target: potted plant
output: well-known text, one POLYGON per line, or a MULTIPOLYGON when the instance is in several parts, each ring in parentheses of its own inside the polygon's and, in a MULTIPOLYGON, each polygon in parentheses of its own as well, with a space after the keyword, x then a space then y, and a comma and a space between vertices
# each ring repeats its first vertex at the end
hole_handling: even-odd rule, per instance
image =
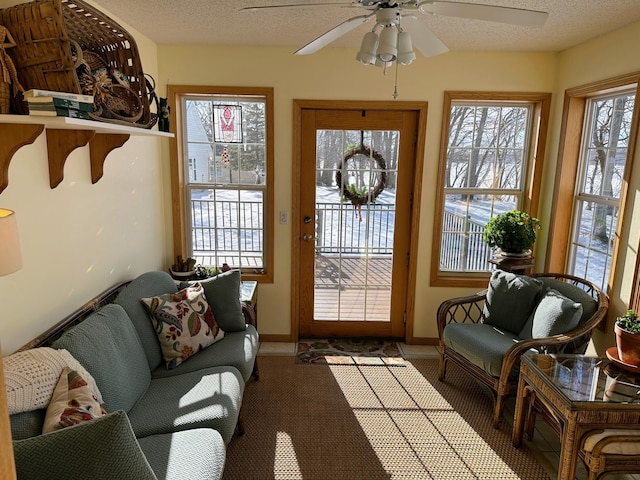
POLYGON ((618 352, 618 357, 620 361, 628 365, 640 367, 640 320, 634 310, 627 310, 623 316, 617 317, 614 327, 614 331, 616 336, 616 344, 618 352))
POLYGON ((527 256, 531 255, 531 249, 536 239, 537 230, 541 227, 538 219, 530 216, 525 212, 517 210, 510 210, 490 219, 486 226, 482 237, 484 242, 488 244, 491 248, 498 248, 503 255, 510 256, 527 256))
POLYGON ((170 271, 173 277, 179 279, 187 279, 195 274, 195 270, 196 260, 190 257, 184 260, 180 255, 178 255, 175 263, 171 266, 170 271))

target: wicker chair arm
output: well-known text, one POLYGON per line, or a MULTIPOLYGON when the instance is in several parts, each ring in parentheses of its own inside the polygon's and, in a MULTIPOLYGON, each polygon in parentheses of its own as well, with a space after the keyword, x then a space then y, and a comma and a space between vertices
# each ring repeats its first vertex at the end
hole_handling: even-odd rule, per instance
POLYGON ((487 289, 472 295, 459 297, 446 300, 441 303, 437 311, 438 338, 442 339, 443 331, 447 324, 452 323, 479 323, 483 318, 482 314, 484 302, 486 298, 487 289))

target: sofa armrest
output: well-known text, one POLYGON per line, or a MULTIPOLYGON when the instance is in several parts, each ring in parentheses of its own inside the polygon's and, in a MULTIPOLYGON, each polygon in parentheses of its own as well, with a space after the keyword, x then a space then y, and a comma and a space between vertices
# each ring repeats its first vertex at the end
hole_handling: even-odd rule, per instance
POLYGON ((46 478, 50 480, 69 480, 133 478, 141 480, 157 480, 136 439, 127 416, 123 411, 117 411, 103 417, 27 439, 14 442, 15 461, 18 478, 25 480, 46 478))
POLYGON ((454 298, 445 301, 438 307, 437 316, 438 333, 440 341, 442 341, 444 329, 449 323, 480 323, 483 319, 483 309, 487 291, 485 290, 473 295, 454 298))

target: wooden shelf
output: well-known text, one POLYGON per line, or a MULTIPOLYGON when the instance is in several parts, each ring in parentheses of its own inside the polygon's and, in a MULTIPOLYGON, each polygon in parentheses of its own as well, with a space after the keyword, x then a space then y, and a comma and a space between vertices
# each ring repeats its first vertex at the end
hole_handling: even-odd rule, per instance
POLYGON ((63 179, 66 159, 75 149, 89 144, 90 154, 92 183, 96 183, 102 176, 106 156, 113 150, 122 146, 132 136, 151 136, 172 138, 175 134, 135 127, 74 118, 16 115, 0 115, 0 194, 8 184, 8 169, 13 155, 23 146, 33 143, 43 131, 46 131, 50 181, 51 189, 55 188, 63 179))

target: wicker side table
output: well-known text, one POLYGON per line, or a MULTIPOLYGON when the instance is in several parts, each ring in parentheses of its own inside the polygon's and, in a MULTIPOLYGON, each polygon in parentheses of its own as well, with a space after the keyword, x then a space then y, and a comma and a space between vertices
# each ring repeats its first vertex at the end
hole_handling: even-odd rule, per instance
MULTIPOLYGON (((611 396, 611 380, 618 380, 607 373, 610 360, 582 355, 561 355, 535 354, 522 357, 516 404, 513 435, 513 445, 517 447, 521 446, 525 432, 531 436, 534 416, 537 412, 559 433, 561 442, 560 459, 558 470, 558 479, 571 480, 575 478, 576 465, 583 439, 595 430, 617 428, 640 424, 640 397, 611 396)), ((630 380, 640 386, 640 378, 630 380)))

